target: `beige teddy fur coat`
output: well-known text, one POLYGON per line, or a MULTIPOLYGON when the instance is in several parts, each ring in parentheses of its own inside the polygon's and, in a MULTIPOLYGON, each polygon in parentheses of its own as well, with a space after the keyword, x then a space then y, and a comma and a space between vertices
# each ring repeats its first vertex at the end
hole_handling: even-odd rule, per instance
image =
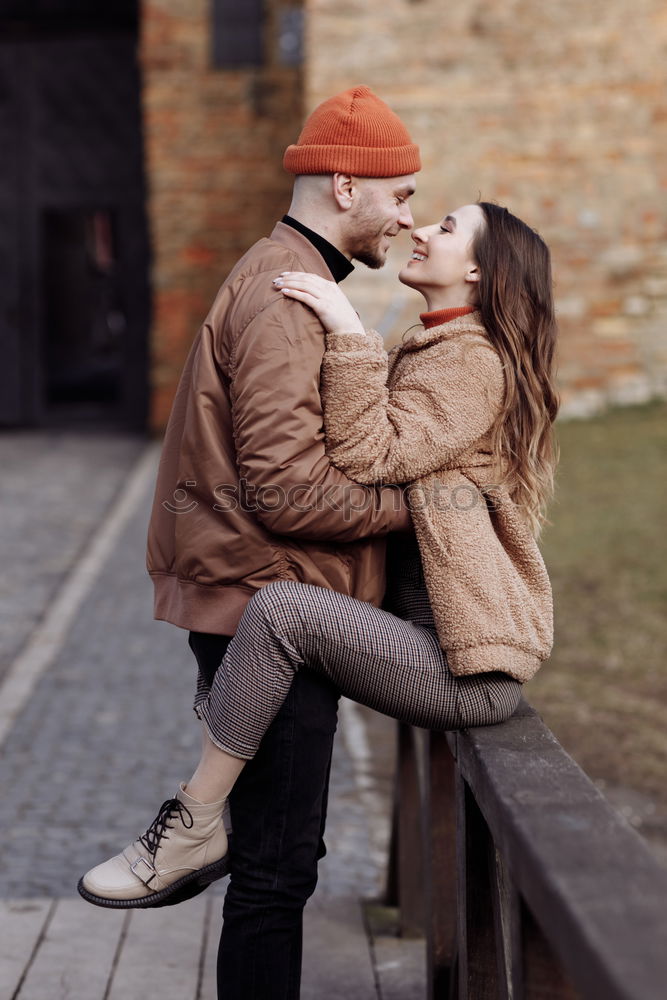
POLYGON ((378 334, 328 334, 321 383, 328 454, 335 465, 357 482, 406 484, 438 636, 453 675, 502 670, 523 683, 531 677, 551 651, 553 628, 551 587, 541 554, 527 521, 504 487, 496 485, 501 477, 491 449, 490 433, 501 406, 505 387, 501 361, 487 337, 478 311, 430 329, 419 329, 388 355, 378 334))

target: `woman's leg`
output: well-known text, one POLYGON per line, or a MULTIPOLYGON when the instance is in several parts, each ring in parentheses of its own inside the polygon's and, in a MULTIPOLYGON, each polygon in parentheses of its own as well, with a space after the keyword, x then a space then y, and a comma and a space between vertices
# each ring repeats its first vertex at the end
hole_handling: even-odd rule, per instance
POLYGON ((193 775, 187 783, 185 787, 188 793, 194 798, 203 803, 211 803, 227 799, 246 762, 245 760, 234 757, 222 750, 212 742, 205 727, 203 727, 202 736, 202 749, 200 759, 193 775))
POLYGON ((368 604, 330 590, 288 581, 268 585, 256 594, 247 607, 236 634, 215 677, 209 698, 199 706, 199 713, 214 744, 237 757, 253 758, 264 734, 288 692, 296 670, 306 667, 324 675, 345 695, 393 717, 422 727, 445 730, 499 722, 512 713, 520 697, 521 685, 503 673, 453 677, 434 633, 368 604))
POLYGON ((325 676, 345 695, 386 714, 421 727, 445 730, 498 722, 510 715, 518 703, 522 685, 501 673, 458 678, 451 675, 434 633, 358 600, 322 588, 286 581, 267 585, 252 598, 215 676, 209 697, 196 705, 206 730, 202 758, 188 786, 182 786, 176 798, 166 803, 148 832, 123 853, 86 874, 79 887, 84 897, 101 905, 155 905, 149 897, 161 899, 186 866, 192 879, 200 868, 219 878, 227 845, 219 813, 246 760, 254 758, 263 737, 286 698, 297 670, 305 666, 325 676), (193 841, 192 829, 206 831, 196 844, 172 861, 174 842, 193 841), (164 835, 178 817, 178 834, 164 835), (219 822, 210 823, 215 812, 219 822))

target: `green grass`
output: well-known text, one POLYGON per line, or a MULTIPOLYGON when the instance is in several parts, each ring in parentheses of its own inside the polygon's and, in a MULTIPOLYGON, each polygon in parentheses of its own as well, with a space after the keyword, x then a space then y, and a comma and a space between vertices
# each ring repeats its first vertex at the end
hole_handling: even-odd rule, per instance
POLYGON ((543 530, 542 548, 553 584, 556 628, 553 656, 526 687, 526 695, 565 747, 591 777, 646 794, 667 805, 667 545, 665 488, 667 483, 667 404, 655 404, 612 411, 595 419, 559 423, 558 436, 561 452, 556 497, 549 512, 552 525, 543 530))

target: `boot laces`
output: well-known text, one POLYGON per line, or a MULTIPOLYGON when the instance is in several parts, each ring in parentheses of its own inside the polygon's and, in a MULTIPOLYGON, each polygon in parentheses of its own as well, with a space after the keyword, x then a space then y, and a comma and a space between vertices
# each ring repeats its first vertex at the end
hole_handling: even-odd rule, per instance
POLYGON ((139 840, 154 858, 163 838, 167 840, 169 836, 166 831, 174 826, 169 820, 178 816, 186 829, 191 829, 194 824, 194 820, 191 813, 185 804, 175 797, 165 801, 160 808, 156 817, 149 827, 139 840))

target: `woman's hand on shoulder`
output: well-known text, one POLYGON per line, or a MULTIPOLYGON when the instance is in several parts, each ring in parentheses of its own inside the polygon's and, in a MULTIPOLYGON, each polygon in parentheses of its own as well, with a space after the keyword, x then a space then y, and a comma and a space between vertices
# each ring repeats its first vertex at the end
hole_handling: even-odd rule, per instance
POLYGON ((328 333, 358 333, 365 336, 365 331, 359 317, 351 303, 335 282, 307 272, 282 272, 272 283, 286 297, 292 298, 305 304, 315 312, 328 333))

